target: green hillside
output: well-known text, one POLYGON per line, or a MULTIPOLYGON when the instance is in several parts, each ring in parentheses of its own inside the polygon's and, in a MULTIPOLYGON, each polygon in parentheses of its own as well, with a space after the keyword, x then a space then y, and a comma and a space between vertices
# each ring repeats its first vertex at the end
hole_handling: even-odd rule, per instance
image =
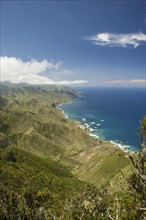
POLYGON ((20 150, 16 148, 9 148, 1 149, 1 156, 0 160, 1 168, 1 200, 2 204, 1 211, 1 219, 36 219, 39 214, 43 218, 45 211, 49 210, 51 212, 60 213, 63 208, 64 203, 67 198, 71 197, 71 195, 79 193, 83 190, 85 184, 77 179, 72 174, 67 168, 60 164, 50 159, 46 160, 33 155, 24 151, 20 150), (42 211, 39 209, 42 208, 42 211))
POLYGON ((87 130, 82 130, 77 122, 66 119, 62 113, 56 106, 60 103, 70 101, 78 95, 71 89, 69 87, 37 86, 16 85, 11 88, 9 83, 9 87, 7 86, 2 87, 3 95, 2 97, 6 104, 4 104, 0 111, 1 122, 2 121, 6 120, 9 127, 7 131, 10 145, 19 148, 43 158, 51 158, 64 164, 70 167, 76 176, 81 179, 99 185, 105 185, 123 168, 129 164, 129 162, 123 151, 108 142, 101 141, 89 136, 87 130))
MULTIPOLYGON (((126 174, 126 178, 129 178, 131 174, 129 155, 116 146, 106 141, 97 140, 89 135, 87 129, 82 129, 80 123, 66 118, 62 112, 58 107, 59 104, 72 101, 79 95, 71 87, 40 85, 30 86, 26 84, 12 84, 8 82, 1 84, 0 109, 0 144, 1 154, 0 158, 1 166, 1 214, 1 219, 41 219, 64 219, 68 220, 73 219, 79 219, 83 215, 83 219, 89 219, 91 215, 91 220, 105 219, 109 219, 108 209, 109 207, 113 217, 116 209, 115 200, 111 199, 117 195, 121 197, 123 210, 127 210, 121 219, 127 219, 129 206, 123 206, 130 202, 131 206, 135 204, 133 199, 122 192, 118 185, 122 184, 127 191, 129 186, 123 178, 121 171, 126 174), (95 215, 95 206, 98 211, 95 215), (88 209, 85 204, 89 205, 88 209)), ((137 211, 130 215, 135 216, 128 219, 137 219, 137 211)))

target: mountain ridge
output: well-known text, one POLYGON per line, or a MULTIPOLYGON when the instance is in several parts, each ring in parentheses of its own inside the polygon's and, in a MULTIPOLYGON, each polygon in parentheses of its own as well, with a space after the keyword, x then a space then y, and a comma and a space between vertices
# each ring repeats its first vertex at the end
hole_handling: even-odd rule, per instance
MULTIPOLYGON (((88 131, 81 129, 78 123, 75 121, 65 118, 61 111, 57 107, 57 105, 63 102, 68 102, 77 97, 77 93, 69 87, 64 87, 48 86, 44 90, 44 85, 41 87, 40 85, 30 86, 18 85, 19 89, 17 87, 13 88, 14 84, 11 88, 9 82, 9 88, 8 88, 5 97, 3 94, 2 98, 6 100, 5 109, 7 112, 0 112, 5 117, 9 117, 9 137, 12 143, 19 148, 45 158, 50 157, 65 164, 73 169, 73 173, 83 180, 87 180, 90 179, 90 183, 96 183, 95 173, 98 176, 101 172, 104 163, 106 164, 105 169, 110 166, 113 171, 113 175, 120 171, 121 168, 127 166, 129 163, 125 153, 117 147, 106 141, 101 141, 89 136, 88 131), (87 173, 85 167, 88 168, 89 176, 84 177, 83 173, 87 173), (118 162, 119 166, 112 164, 114 160, 118 162), (95 172, 94 165, 97 167, 95 172), (92 182, 93 176, 95 180, 92 182), (105 162, 109 160, 109 163, 105 162), (111 167, 115 166, 115 169, 111 167)), ((108 182, 108 177, 105 183, 106 185, 108 182)))
MULTIPOLYGON (((73 89, 53 86, 46 88, 36 87, 30 86, 26 87, 21 85, 20 89, 10 87, 2 86, 3 91, 1 98, 2 102, 0 108, 0 145, 1 155, 0 160, 2 169, 1 178, 2 176, 1 187, 2 219, 39 219, 65 219, 69 220, 74 219, 79 219, 83 215, 86 217, 82 219, 102 220, 109 219, 107 210, 109 206, 113 214, 116 210, 115 201, 111 198, 118 194, 123 202, 121 205, 126 211, 125 217, 121 219, 127 219, 129 207, 127 204, 133 200, 122 192, 118 185, 122 183, 124 187, 129 188, 122 178, 122 172, 126 173, 126 179, 131 175, 131 167, 128 153, 126 153, 116 146, 107 141, 98 140, 90 136, 87 129, 82 129, 80 124, 76 121, 66 118, 62 112, 57 106, 62 103, 72 101, 79 95, 73 89)), ((137 210, 133 211, 131 215, 136 217, 128 220, 137 219, 137 210)))

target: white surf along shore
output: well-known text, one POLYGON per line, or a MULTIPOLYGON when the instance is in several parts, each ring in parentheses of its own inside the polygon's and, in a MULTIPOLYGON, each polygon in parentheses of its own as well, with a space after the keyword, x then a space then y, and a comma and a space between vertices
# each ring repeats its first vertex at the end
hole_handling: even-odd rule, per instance
MULTIPOLYGON (((94 134, 94 129, 90 127, 92 126, 90 125, 95 125, 96 127, 94 128, 99 128, 102 124, 104 121, 104 119, 100 120, 100 123, 95 124, 97 123, 95 122, 87 123, 87 119, 86 118, 82 118, 82 121, 75 120, 70 118, 69 117, 64 111, 61 107, 63 104, 65 104, 67 103, 63 103, 61 105, 60 103, 57 107, 61 112, 66 119, 70 119, 76 121, 77 124, 80 129, 87 131, 88 134, 93 137, 102 141, 104 141, 96 134, 94 134)), ((119 147, 121 149, 125 152, 129 152, 133 150, 130 150, 130 146, 128 145, 123 145, 113 140, 108 140, 109 142, 115 146, 119 147)), ((71 101, 69 102, 66 104, 69 104, 73 102, 71 101)))

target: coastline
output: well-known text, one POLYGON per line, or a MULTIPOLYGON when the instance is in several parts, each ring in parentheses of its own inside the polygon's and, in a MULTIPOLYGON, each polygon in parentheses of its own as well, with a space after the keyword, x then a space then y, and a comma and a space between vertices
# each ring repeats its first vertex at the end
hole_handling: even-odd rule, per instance
POLYGON ((69 104, 73 102, 74 101, 67 101, 69 102, 62 103, 56 106, 56 108, 60 110, 60 111, 66 119, 69 119, 69 117, 64 111, 61 107, 63 104, 69 104))
MULTIPOLYGON (((99 140, 100 141, 107 141, 113 145, 119 148, 125 152, 126 153, 131 152, 135 152, 129 149, 131 147, 127 145, 122 145, 122 144, 115 142, 117 141, 111 140, 105 140, 101 138, 97 135, 92 133, 94 129, 90 128, 90 126, 95 122, 91 122, 91 124, 89 124, 87 123, 85 118, 82 118, 82 122, 74 119, 70 118, 68 114, 66 114, 64 110, 60 107, 64 104, 70 104, 74 101, 70 101, 68 102, 62 103, 57 106, 57 107, 60 111, 64 117, 65 118, 70 120, 74 120, 79 128, 87 132, 87 134, 94 138, 99 140)), ((100 124, 96 125, 99 126, 100 126, 100 124)), ((103 119, 102 121, 104 121, 103 119)))

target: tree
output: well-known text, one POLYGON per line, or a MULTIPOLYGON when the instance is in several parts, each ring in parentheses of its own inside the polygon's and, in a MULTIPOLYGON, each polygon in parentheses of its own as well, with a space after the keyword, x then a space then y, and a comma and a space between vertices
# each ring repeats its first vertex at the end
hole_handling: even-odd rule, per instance
POLYGON ((4 116, 0 114, 0 132, 4 133, 8 133, 9 127, 10 125, 9 124, 10 122, 8 121, 10 121, 8 116, 4 116))
POLYGON ((109 203, 108 202, 109 207, 107 210, 108 218, 114 220, 118 219, 125 220, 140 220, 145 219, 146 213, 146 117, 144 117, 140 124, 139 133, 139 141, 140 149, 138 153, 132 153, 132 151, 129 155, 129 158, 131 162, 132 167, 131 171, 131 175, 128 177, 121 171, 123 178, 126 182, 126 184, 123 183, 123 181, 119 184, 123 192, 119 192, 118 196, 113 194, 114 200, 109 203))
POLYGON ((133 153, 132 152, 129 156, 129 158, 132 164, 132 170, 133 174, 128 178, 127 179, 123 173, 122 174, 128 185, 128 189, 125 189, 125 188, 121 186, 121 188, 125 191, 132 197, 133 197, 133 201, 136 211, 136 217, 139 219, 144 219, 144 217, 146 213, 146 118, 145 116, 141 122, 139 130, 139 137, 140 151, 136 155, 133 153))

